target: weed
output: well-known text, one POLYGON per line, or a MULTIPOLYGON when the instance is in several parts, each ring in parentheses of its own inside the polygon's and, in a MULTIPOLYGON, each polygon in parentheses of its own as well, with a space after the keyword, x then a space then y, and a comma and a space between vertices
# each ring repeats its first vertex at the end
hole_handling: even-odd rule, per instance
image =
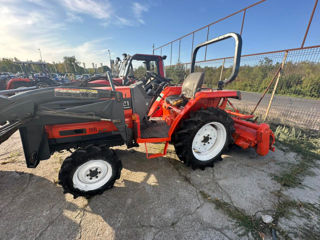
POLYGON ((302 130, 293 128, 289 128, 285 126, 278 126, 275 130, 276 141, 279 148, 283 148, 285 146, 294 152, 300 154, 301 158, 297 163, 291 164, 288 169, 284 171, 278 175, 274 175, 273 178, 283 186, 288 187, 296 187, 300 185, 302 181, 304 176, 313 174, 312 168, 319 167, 318 162, 320 158, 320 137, 315 134, 309 133, 308 135, 302 130))
POLYGON ((279 219, 284 218, 288 219, 292 216, 295 216, 301 219, 305 220, 303 226, 292 229, 291 232, 294 233, 303 239, 320 239, 320 225, 319 227, 320 221, 319 217, 320 215, 320 204, 315 204, 297 201, 291 200, 286 198, 281 194, 281 199, 278 203, 276 207, 275 212, 273 216, 275 225, 274 229, 275 228, 278 232, 285 239, 290 239, 287 233, 282 229, 277 226, 279 219), (317 223, 315 225, 313 219, 316 219, 317 223))
POLYGON ((235 221, 239 230, 239 235, 242 236, 247 235, 250 233, 256 239, 262 239, 261 234, 264 233, 269 230, 269 228, 267 224, 263 223, 261 219, 258 219, 254 216, 247 215, 244 211, 234 206, 233 205, 222 200, 217 198, 211 198, 208 194, 203 191, 200 191, 201 196, 208 201, 214 204, 216 208, 221 210, 229 217, 235 221))
POLYGON ((21 152, 17 151, 13 151, 15 152, 10 153, 9 158, 15 158, 21 156, 21 152))
POLYGON ((1 161, 1 163, 0 164, 3 165, 10 163, 14 163, 17 159, 16 158, 20 156, 21 156, 21 152, 17 151, 14 151, 13 153, 12 151, 5 161, 1 161))

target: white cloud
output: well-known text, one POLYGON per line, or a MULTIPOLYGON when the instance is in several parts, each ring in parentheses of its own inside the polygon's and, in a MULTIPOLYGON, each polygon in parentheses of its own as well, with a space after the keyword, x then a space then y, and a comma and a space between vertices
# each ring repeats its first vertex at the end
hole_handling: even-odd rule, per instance
POLYGON ((132 8, 134 14, 139 23, 143 24, 145 23, 142 17, 143 12, 147 12, 148 11, 148 7, 137 2, 134 2, 132 8))
POLYGON ((148 10, 147 8, 138 3, 134 3, 131 16, 126 15, 124 17, 118 13, 108 0, 61 0, 57 1, 41 0, 0 0, 0 58, 7 57, 11 58, 16 57, 22 60, 32 60, 36 61, 40 58, 38 49, 40 48, 45 61, 54 62, 62 61, 63 56, 75 56, 80 61, 91 65, 92 62, 98 63, 107 61, 107 54, 106 49, 110 47, 110 38, 106 37, 102 38, 93 37, 76 44, 72 42, 65 37, 70 28, 70 24, 77 22, 83 23, 86 16, 97 19, 101 25, 107 26, 114 23, 118 26, 135 26, 139 23, 143 23, 142 14, 148 10))
POLYGON ((67 17, 66 21, 71 22, 83 22, 83 19, 79 16, 71 12, 66 12, 67 17))
POLYGON ((103 19, 108 20, 113 14, 112 6, 111 5, 109 1, 88 0, 60 0, 67 10, 71 11, 75 13, 85 14, 98 19, 103 19))

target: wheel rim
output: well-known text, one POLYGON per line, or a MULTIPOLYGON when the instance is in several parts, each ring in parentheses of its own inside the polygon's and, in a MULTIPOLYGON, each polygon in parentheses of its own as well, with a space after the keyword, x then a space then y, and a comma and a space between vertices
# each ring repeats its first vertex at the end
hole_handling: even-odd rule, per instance
POLYGON ((202 161, 206 161, 210 160, 215 157, 221 152, 225 145, 227 138, 226 128, 222 123, 218 122, 211 122, 204 125, 198 130, 193 139, 192 144, 192 151, 194 155, 198 160, 202 161))
POLYGON ((110 179, 112 175, 112 169, 111 165, 107 162, 103 160, 91 160, 79 166, 75 172, 73 176, 73 182, 74 188, 76 188, 83 191, 90 191, 98 189, 107 183, 110 179))

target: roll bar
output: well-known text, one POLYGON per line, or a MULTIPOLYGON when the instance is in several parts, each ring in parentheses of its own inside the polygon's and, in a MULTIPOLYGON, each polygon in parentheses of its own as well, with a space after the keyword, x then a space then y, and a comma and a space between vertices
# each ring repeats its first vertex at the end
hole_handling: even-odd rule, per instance
POLYGON ((233 61, 233 67, 231 75, 226 79, 218 82, 218 89, 220 90, 226 85, 233 81, 236 78, 239 71, 241 54, 242 46, 242 39, 240 35, 236 33, 228 33, 207 41, 198 45, 197 45, 192 54, 191 73, 193 73, 195 68, 196 58, 197 53, 200 48, 220 41, 228 39, 232 37, 235 41, 235 51, 233 61))

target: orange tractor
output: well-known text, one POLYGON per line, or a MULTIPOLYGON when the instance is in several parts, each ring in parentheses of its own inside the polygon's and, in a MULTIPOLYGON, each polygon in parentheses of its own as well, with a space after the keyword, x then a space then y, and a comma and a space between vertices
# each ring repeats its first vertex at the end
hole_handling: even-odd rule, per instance
POLYGON ((235 144, 244 149, 253 147, 259 155, 266 155, 270 150, 274 150, 273 145, 275 141, 274 135, 267 124, 258 124, 251 120, 254 116, 241 114, 236 110, 226 110, 230 98, 241 99, 240 91, 222 90, 223 87, 235 79, 239 70, 242 41, 240 35, 233 33, 227 34, 200 44, 194 50, 192 58, 191 73, 187 76, 182 85, 172 85, 169 79, 149 73, 145 81, 140 81, 128 86, 115 87, 109 74, 109 80, 110 86, 91 88, 64 87, 44 88, 26 92, 8 98, 0 96, 0 143, 4 141, 19 128, 23 145, 26 161, 28 167, 36 167, 40 160, 48 159, 56 151, 67 149, 74 152, 63 162, 59 175, 59 181, 65 191, 77 196, 90 196, 100 193, 114 185, 115 180, 119 178, 122 166, 120 161, 110 147, 126 144, 128 148, 145 144, 147 158, 165 156, 169 142, 173 144, 179 159, 194 169, 212 167, 216 161, 221 160, 221 155, 230 144, 235 144), (205 73, 194 72, 197 52, 201 47, 233 37, 235 41, 234 63, 231 75, 228 79, 219 82, 218 89, 202 88, 205 73), (155 154, 149 154, 147 147, 147 143, 164 143, 163 151, 155 154))

